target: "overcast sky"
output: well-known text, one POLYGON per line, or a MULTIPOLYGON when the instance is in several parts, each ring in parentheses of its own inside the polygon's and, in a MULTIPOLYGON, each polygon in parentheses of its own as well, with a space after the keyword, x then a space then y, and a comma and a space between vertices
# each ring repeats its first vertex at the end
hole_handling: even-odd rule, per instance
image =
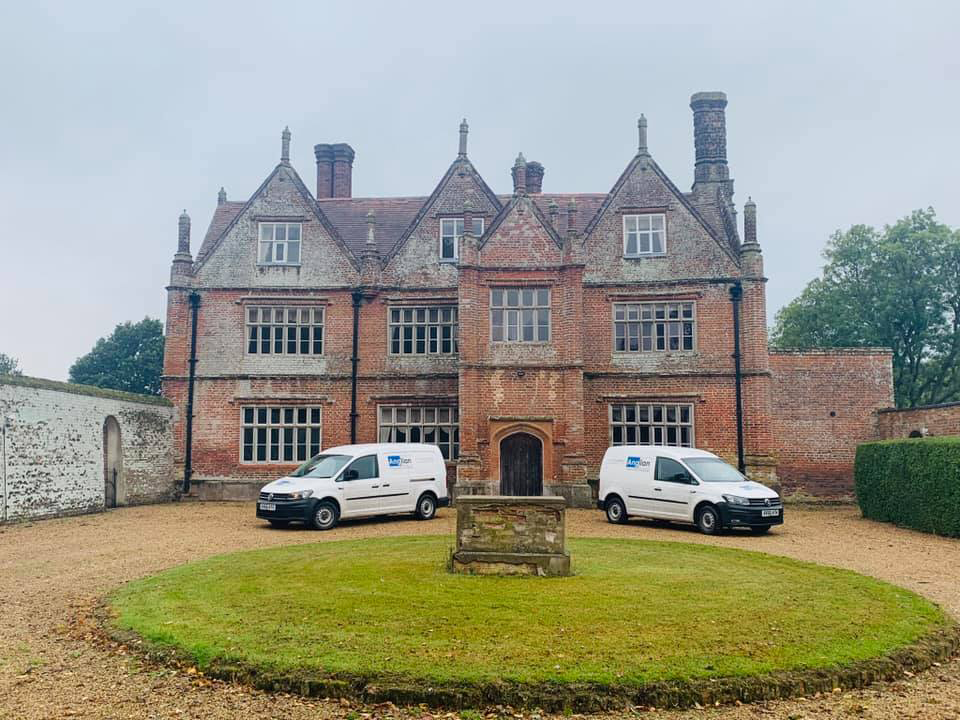
POLYGON ((293 163, 310 188, 315 186, 313 143, 348 142, 355 148, 354 196, 429 194, 456 154, 458 124, 465 115, 470 122, 470 157, 495 192, 511 191, 509 169, 518 152, 545 165, 544 190, 558 192, 607 192, 636 150, 636 117, 647 114, 651 154, 682 190, 690 189, 693 173, 692 92, 719 89, 727 93, 728 154, 739 209, 750 194, 758 204, 759 239, 765 256, 770 317, 820 271, 822 246, 834 230, 856 223, 884 225, 919 207, 934 206, 943 222, 959 226, 960 55, 956 49, 960 3, 722 2, 526 2, 250 3, 162 2, 152 6, 126 0, 109 3, 5 2, 0 10, 0 249, 0 351, 18 357, 26 374, 65 380, 70 364, 122 321, 162 316, 179 214, 185 207, 193 219, 193 252, 198 248, 223 184, 232 200, 246 199, 279 160, 280 131, 290 125, 293 163))

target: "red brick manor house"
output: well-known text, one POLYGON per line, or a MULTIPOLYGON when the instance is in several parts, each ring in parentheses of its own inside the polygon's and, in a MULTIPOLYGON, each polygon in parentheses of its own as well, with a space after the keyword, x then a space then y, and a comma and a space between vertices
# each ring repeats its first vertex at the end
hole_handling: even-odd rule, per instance
POLYGON ((190 252, 190 218, 182 214, 168 293, 164 393, 178 408, 176 451, 195 490, 207 497, 252 497, 259 487, 326 447, 356 441, 436 442, 448 459, 456 493, 559 494, 585 506, 604 451, 612 443, 643 443, 695 446, 719 453, 763 481, 779 475, 789 488, 841 493, 848 486, 851 448, 873 435, 877 409, 892 404, 890 357, 885 351, 768 352, 763 262, 753 202, 746 202, 741 238, 727 158, 724 93, 706 92, 692 96, 696 159, 692 189, 684 193, 666 176, 648 150, 645 118, 638 120, 638 149, 607 193, 565 194, 543 192, 544 166, 517 156, 511 196, 495 195, 467 156, 467 122, 460 126, 459 151, 429 197, 352 198, 353 149, 347 144, 316 144, 317 182, 314 196, 289 162, 290 133, 284 130, 280 162, 246 202, 228 201, 224 190, 195 259, 190 252))

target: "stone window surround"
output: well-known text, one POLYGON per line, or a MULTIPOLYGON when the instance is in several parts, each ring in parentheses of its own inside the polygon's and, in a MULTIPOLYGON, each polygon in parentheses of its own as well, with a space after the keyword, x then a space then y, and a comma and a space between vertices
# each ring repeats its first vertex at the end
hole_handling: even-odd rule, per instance
MULTIPOLYGON (((457 357, 458 353, 457 346, 459 337, 459 322, 458 303, 457 299, 435 298, 428 298, 415 301, 411 297, 409 301, 396 302, 388 300, 386 304, 387 319, 387 352, 388 356, 400 358, 405 357, 457 357), (412 353, 394 352, 392 332, 394 327, 415 327, 426 327, 425 343, 427 344, 427 351, 423 353, 411 352, 412 353), (453 350, 449 353, 429 351, 429 327, 441 328, 445 326, 453 326, 452 336, 453 350), (411 323, 400 322, 394 324, 393 317, 393 310, 403 311, 408 310, 426 310, 428 314, 426 323, 419 323, 415 320, 411 323), (437 322, 433 323, 429 321, 429 312, 432 308, 441 311, 445 309, 452 309, 454 318, 451 323, 444 323, 438 318, 437 322)), ((437 338, 438 348, 442 342, 442 331, 438 329, 437 338)), ((412 341, 416 344, 417 340, 415 336, 412 341)), ((404 342, 401 336, 400 343, 404 342)))
POLYGON ((323 429, 323 399, 311 403, 295 402, 280 404, 275 401, 256 403, 245 403, 238 408, 240 424, 239 461, 240 465, 298 465, 313 456, 310 451, 316 446, 318 452, 322 451, 323 429), (286 444, 284 429, 293 429, 292 448, 293 459, 284 459, 283 451, 286 444), (297 430, 302 428, 307 430, 305 445, 305 457, 300 460, 298 453, 297 430), (266 430, 265 459, 261 460, 257 459, 256 452, 260 444, 258 437, 260 428, 266 430), (245 459, 246 435, 248 430, 252 430, 251 460, 245 459), (269 458, 270 450, 274 446, 278 447, 277 459, 269 458), (287 421, 285 413, 289 410, 293 411, 293 421, 287 421), (266 422, 261 422, 259 418, 261 409, 266 412, 266 422), (299 420, 300 410, 304 410, 306 419, 303 423, 299 420), (252 421, 247 421, 247 410, 252 411, 252 421), (279 421, 273 420, 275 410, 279 411, 279 421), (313 422, 314 411, 318 414, 319 422, 313 422), (317 430, 316 441, 311 437, 313 429, 317 430), (279 432, 274 443, 273 430, 279 432))
POLYGON ((489 313, 489 337, 491 343, 498 345, 545 346, 552 342, 553 334, 553 282, 547 281, 516 281, 518 282, 491 283, 489 287, 488 303, 489 313), (505 305, 493 306, 493 292, 500 292, 506 293, 512 290, 517 290, 520 294, 519 300, 522 304, 522 291, 529 290, 535 293, 534 300, 536 304, 529 306, 517 305, 515 309, 521 313, 518 328, 518 339, 512 340, 506 339, 506 316, 502 325, 504 338, 498 340, 494 339, 494 329, 493 314, 496 308, 504 312, 514 309, 505 305), (539 324, 535 322, 533 326, 535 338, 531 340, 524 340, 519 338, 522 333, 522 312, 525 308, 537 311, 546 309, 547 317, 547 340, 541 340, 537 338, 539 324), (539 304, 536 294, 539 290, 547 290, 547 302, 545 306, 539 304))
POLYGON ((651 258, 665 257, 668 252, 669 223, 667 209, 666 207, 646 208, 622 207, 619 211, 621 218, 621 256, 625 259, 633 260, 651 258), (638 236, 638 251, 635 255, 626 253, 627 239, 627 218, 640 216, 663 216, 663 248, 661 252, 639 252, 639 233, 638 236))
POLYGON ((668 445, 666 440, 668 428, 678 428, 678 442, 671 447, 696 447, 696 425, 695 408, 696 400, 690 397, 671 399, 661 397, 621 398, 608 397, 607 402, 607 422, 609 430, 608 441, 610 446, 627 444, 648 445, 668 445), (622 408, 621 413, 625 412, 624 407, 636 406, 648 405, 649 419, 641 423, 638 412, 635 422, 628 423, 624 414, 619 421, 614 421, 614 406, 622 408), (636 443, 627 442, 625 431, 622 442, 615 443, 614 436, 615 425, 623 428, 636 427, 636 443), (640 442, 640 427, 650 428, 650 443, 640 442), (689 442, 682 445, 679 439, 680 428, 689 428, 689 442), (677 412, 675 421, 667 422, 667 407, 675 407, 677 412), (654 407, 660 408, 662 414, 660 423, 654 421, 654 407), (689 411, 689 422, 682 422, 682 407, 689 411), (661 443, 656 442, 655 429, 662 430, 661 443))
POLYGON ((326 349, 326 306, 329 302, 289 302, 278 300, 243 303, 245 355, 250 356, 267 356, 324 357, 326 349), (258 348, 252 353, 250 349, 251 344, 250 329, 253 327, 262 328, 266 326, 272 328, 272 336, 279 329, 287 329, 281 342, 281 352, 275 352, 276 337, 270 339, 271 350, 266 353, 261 351, 263 339, 258 336, 256 341, 258 348), (284 316, 284 322, 278 324, 274 318, 268 323, 259 322, 251 323, 250 314, 254 309, 259 313, 266 309, 281 310, 284 316), (300 351, 302 340, 300 331, 303 327, 311 330, 308 342, 310 352, 304 353, 300 351), (295 341, 296 347, 294 352, 289 352, 289 328, 297 329, 295 341), (317 340, 312 330, 317 327, 320 329, 320 352, 313 352, 317 340), (302 310, 309 310, 311 322, 306 324, 302 322, 302 310), (297 313, 297 321, 291 324, 288 319, 291 310, 297 313), (320 322, 316 322, 316 313, 320 312, 320 322))
MULTIPOLYGON (((254 216, 253 220, 257 223, 256 243, 256 265, 263 268, 276 267, 301 267, 303 254, 303 225, 305 219, 299 216, 254 216), (266 241, 262 240, 262 225, 273 225, 298 226, 299 239, 296 241, 298 245, 298 258, 296 262, 282 261, 267 261, 263 259, 262 245, 266 241)), ((290 240, 279 241, 284 244, 285 256, 287 258, 289 249, 287 246, 290 240)), ((275 243, 278 241, 270 240, 269 242, 275 243)))
MULTIPOLYGON (((456 263, 459 259, 459 245, 458 241, 462 236, 462 230, 460 235, 456 235, 456 221, 463 223, 463 216, 451 215, 440 215, 438 226, 439 230, 438 237, 438 256, 441 263, 456 263), (453 256, 444 256, 443 241, 445 237, 452 237, 454 242, 452 244, 453 256), (444 223, 454 222, 454 230, 452 236, 448 233, 444 233, 444 223)), ((483 216, 473 215, 474 229, 474 235, 478 237, 482 236, 485 230, 485 219, 483 216), (479 233, 475 231, 478 221, 480 225, 479 233)))
MULTIPOLYGON (((681 296, 648 297, 611 296, 611 323, 612 352, 616 355, 631 356, 661 353, 668 354, 680 353, 687 354, 695 353, 698 347, 697 338, 697 308, 696 296, 685 295, 681 296), (642 333, 640 337, 640 349, 635 351, 627 349, 621 350, 616 349, 616 326, 618 322, 630 323, 635 321, 616 321, 616 307, 632 305, 660 305, 678 304, 692 304, 692 318, 686 322, 692 323, 692 347, 688 349, 681 348, 674 350, 667 348, 660 350, 654 347, 650 350, 642 350, 642 333)), ((637 320, 636 323, 651 322, 656 326, 657 320, 655 319, 649 321, 637 320)), ((665 317, 664 324, 669 323, 670 319, 665 317)), ((682 317, 676 321, 681 323, 685 321, 682 317)), ((664 335, 668 339, 670 335, 664 335)))

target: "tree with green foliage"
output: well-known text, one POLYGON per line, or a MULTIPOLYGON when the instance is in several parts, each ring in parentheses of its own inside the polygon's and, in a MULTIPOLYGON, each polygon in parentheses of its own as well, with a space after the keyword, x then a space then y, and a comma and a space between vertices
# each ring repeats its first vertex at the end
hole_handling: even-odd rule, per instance
POLYGON ((833 234, 823 254, 826 261, 821 276, 809 283, 801 295, 777 313, 771 339, 773 347, 817 347, 878 346, 892 348, 896 403, 899 408, 960 400, 960 232, 938 222, 932 209, 918 210, 881 231, 861 224, 833 234))
POLYGON ((139 323, 120 323, 108 338, 100 338, 90 353, 79 358, 69 370, 70 382, 141 394, 160 395, 164 347, 163 324, 157 319, 146 318, 139 323))
POLYGON ((19 365, 19 360, 13 357, 0 352, 0 375, 23 375, 19 365))

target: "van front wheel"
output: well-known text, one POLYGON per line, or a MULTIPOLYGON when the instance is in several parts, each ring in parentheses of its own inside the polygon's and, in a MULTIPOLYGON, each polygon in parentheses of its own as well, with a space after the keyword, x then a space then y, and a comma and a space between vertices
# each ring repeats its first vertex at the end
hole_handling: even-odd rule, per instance
POLYGON ((424 494, 419 498, 416 509, 415 515, 418 520, 430 520, 435 516, 436 510, 436 500, 431 494, 424 494))
POLYGON ((337 524, 338 518, 338 514, 336 506, 332 503, 328 501, 320 501, 314 508, 310 524, 315 530, 330 530, 337 524))
POLYGON ((701 532, 708 535, 716 535, 720 533, 722 529, 719 513, 715 507, 711 505, 704 505, 698 512, 696 518, 696 525, 701 532))
POLYGON ((606 515, 609 522, 615 524, 621 524, 627 522, 627 515, 625 507, 621 499, 617 497, 615 497, 608 500, 605 507, 606 511, 606 515))

